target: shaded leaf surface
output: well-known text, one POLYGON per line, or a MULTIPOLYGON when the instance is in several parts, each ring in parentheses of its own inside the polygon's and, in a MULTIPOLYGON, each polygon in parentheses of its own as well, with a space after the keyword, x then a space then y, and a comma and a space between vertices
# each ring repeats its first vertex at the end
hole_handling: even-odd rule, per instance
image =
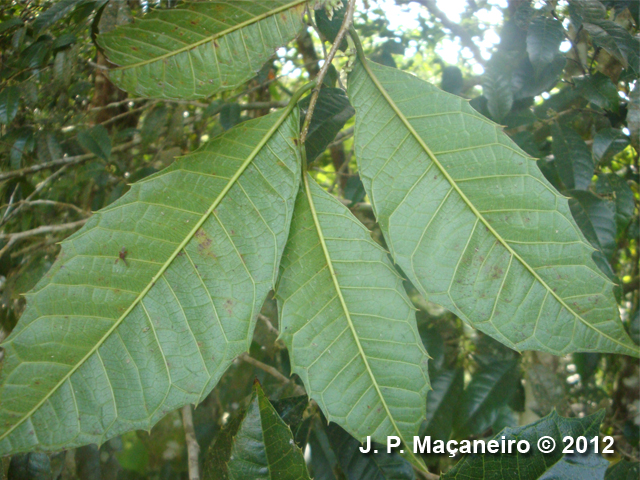
POLYGON ((11 459, 8 472, 8 480, 52 480, 51 462, 47 454, 36 452, 30 452, 30 453, 13 456, 11 459))
POLYGON ((583 26, 590 34, 593 44, 604 49, 611 55, 620 61, 625 68, 630 67, 635 73, 639 73, 639 66, 640 62, 639 53, 639 49, 640 43, 624 27, 613 21, 612 20, 597 20, 592 23, 585 23, 583 26))
POLYGON ((527 50, 530 59, 535 71, 539 71, 552 62, 559 53, 559 48, 561 43, 564 39, 564 30, 562 24, 556 19, 539 16, 534 19, 528 27, 527 36, 527 50))
POLYGON ((590 75, 581 77, 576 77, 574 81, 581 96, 590 102, 599 107, 617 112, 620 99, 618 95, 616 87, 609 77, 599 72, 594 75, 590 75))
MULTIPOLYGON (((34 30, 39 33, 51 26, 71 12, 78 4, 82 3, 82 0, 59 0, 44 12, 40 13, 34 22, 33 25, 34 30)), ((107 0, 102 0, 97 3, 99 4, 103 3, 107 0)))
POLYGON ((107 129, 101 125, 97 125, 84 132, 78 133, 78 141, 81 146, 98 157, 105 161, 109 160, 111 154, 112 144, 107 129))
POLYGON ((525 154, 494 124, 476 112, 461 98, 448 94, 409 74, 368 62, 368 67, 357 61, 349 82, 349 96, 356 110, 356 153, 362 179, 393 257, 421 293, 429 300, 444 306, 472 325, 515 350, 533 349, 562 354, 577 351, 601 351, 640 355, 622 327, 610 282, 591 259, 593 250, 575 224, 567 203, 541 174, 535 162, 525 154))
POLYGON ((500 361, 489 364, 475 372, 470 382, 465 389, 460 402, 460 407, 454 418, 455 433, 457 437, 466 437, 470 435, 480 435, 491 426, 498 418, 501 408, 507 405, 516 392, 520 378, 518 361, 500 361))
POLYGON ((20 95, 18 87, 8 87, 0 91, 0 124, 4 124, 6 125, 12 122, 16 115, 18 110, 20 95))
POLYGON ((63 243, 61 254, 50 271, 28 296, 27 310, 3 345, 6 355, 0 379, 0 454, 34 449, 54 449, 90 443, 100 443, 125 431, 149 428, 170 411, 188 403, 199 402, 211 390, 232 360, 249 347, 257 313, 275 281, 280 255, 285 244, 300 172, 298 151, 294 143, 299 127, 298 114, 287 109, 241 125, 208 143, 205 147, 178 160, 170 167, 133 185, 129 192, 107 208, 91 217, 84 228, 63 243))
POLYGON ((608 480, 635 480, 640 477, 640 463, 636 462, 630 462, 622 460, 608 468, 606 472, 605 479, 608 480))
POLYGON ((281 318, 281 333, 290 353, 292 370, 300 376, 310 397, 316 400, 329 420, 337 423, 361 441, 368 435, 380 443, 386 443, 386 435, 397 435, 410 445, 424 415, 424 400, 428 387, 427 356, 418 334, 413 307, 406 295, 399 277, 382 249, 370 239, 369 233, 342 204, 307 177, 305 190, 298 195, 291 228, 292 233, 284 253, 277 293, 281 318))
POLYGON ((635 206, 634 201, 634 196, 633 192, 625 180, 614 173, 600 173, 596 185, 596 193, 600 194, 609 195, 614 198, 616 214, 616 220, 619 233, 623 232, 633 218, 635 206))
POLYGON ((566 435, 575 438, 582 435, 590 439, 598 435, 600 424, 604 416, 604 410, 584 418, 563 418, 553 411, 549 416, 525 426, 516 428, 506 428, 493 438, 497 440, 527 440, 532 447, 527 454, 488 454, 468 455, 440 478, 444 480, 457 479, 510 480, 516 478, 531 480, 541 479, 578 478, 589 480, 601 478, 608 462, 598 455, 592 452, 592 445, 589 446, 589 453, 584 455, 562 454, 564 446, 562 440, 566 435), (551 436, 557 444, 553 452, 546 454, 541 453, 536 446, 537 440, 543 436, 551 436))
POLYGON ((578 133, 569 126, 554 124, 551 129, 552 133, 553 141, 552 147, 558 174, 563 183, 567 188, 585 190, 590 186, 594 171, 594 164, 590 150, 578 133))
POLYGON ((189 99, 207 97, 219 91, 235 88, 254 76, 277 48, 285 45, 297 35, 302 27, 302 14, 306 0, 222 1, 184 3, 180 7, 164 10, 155 10, 134 23, 119 27, 98 37, 98 43, 117 67, 109 76, 122 89, 139 96, 175 99, 189 99))
POLYGON ((598 162, 604 161, 624 150, 629 144, 629 138, 619 129, 607 128, 599 131, 594 138, 592 150, 594 159, 598 162))
POLYGON ((577 223, 587 239, 592 243, 592 245, 602 251, 607 258, 610 258, 616 246, 615 240, 616 236, 615 206, 613 202, 606 200, 600 198, 589 191, 571 191, 572 197, 569 202, 570 208, 577 223))
MULTIPOLYGON (((338 88, 321 88, 310 124, 307 138, 305 142, 307 160, 311 162, 324 152, 327 147, 334 139, 337 133, 342 129, 345 124, 355 113, 344 91, 338 88)), ((308 109, 310 101, 310 96, 303 99, 300 103, 301 110, 306 113, 308 109)))
POLYGON ((456 369, 444 370, 440 372, 435 376, 431 378, 432 391, 430 391, 427 397, 427 412, 425 421, 421 428, 421 435, 427 435, 432 437, 432 439, 448 440, 452 431, 455 416, 461 415, 460 408, 460 401, 462 397, 464 386, 464 370, 460 368, 456 369))
POLYGON ((487 107, 493 119, 498 122, 502 120, 510 111, 512 107, 514 98, 511 86, 511 79, 506 75, 493 69, 484 76, 483 85, 483 94, 487 99, 487 107))
POLYGON ((309 477, 302 452, 295 444, 291 431, 270 403, 259 384, 256 381, 249 408, 230 423, 221 433, 210 449, 203 476, 205 480, 247 480, 251 479, 280 480, 308 480, 309 477))
POLYGON ((360 452, 361 443, 352 437, 336 424, 331 424, 326 428, 328 438, 342 471, 348 480, 415 480, 414 471, 410 463, 395 452, 388 454, 386 450, 386 445, 371 444, 371 453, 365 454, 360 452), (372 450, 377 449, 377 454, 372 450))

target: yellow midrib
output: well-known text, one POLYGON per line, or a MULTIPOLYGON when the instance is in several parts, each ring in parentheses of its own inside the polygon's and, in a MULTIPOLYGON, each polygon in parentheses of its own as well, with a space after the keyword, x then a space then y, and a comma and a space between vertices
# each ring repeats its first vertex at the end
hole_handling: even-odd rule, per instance
MULTIPOLYGON (((476 216, 495 237, 534 277, 564 308, 578 319, 582 323, 588 327, 614 343, 630 351, 634 351, 631 347, 608 335, 589 323, 566 304, 566 303, 538 274, 498 233, 493 227, 475 207, 450 175, 403 114, 370 68, 366 59, 359 49, 358 56, 363 67, 378 90, 383 96, 394 112, 438 168, 465 203, 472 211, 476 216)), ((640 353, 640 349, 636 354, 640 353)))
MULTIPOLYGON (((398 435, 409 449, 411 444, 406 441, 395 421, 392 415, 369 364, 367 357, 360 342, 348 308, 340 287, 331 259, 319 221, 310 189, 309 176, 307 172, 303 172, 304 186, 305 193, 309 204, 313 219, 327 265, 329 269, 333 284, 335 288, 350 329, 359 352, 376 391, 384 407, 388 417, 394 429, 398 435)), ((410 449, 407 453, 412 459, 416 459, 410 449)))

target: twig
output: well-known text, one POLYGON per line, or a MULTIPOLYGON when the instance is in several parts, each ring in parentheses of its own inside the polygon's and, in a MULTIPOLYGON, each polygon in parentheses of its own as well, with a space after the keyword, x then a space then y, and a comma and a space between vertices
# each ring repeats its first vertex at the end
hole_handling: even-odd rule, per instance
MULTIPOLYGON (((26 206, 36 206, 41 205, 54 206, 73 209, 78 213, 88 217, 91 213, 78 207, 75 205, 68 203, 60 202, 49 200, 44 200, 37 200, 27 201, 25 200, 17 202, 16 205, 24 204, 26 206)), ((6 206, 11 207, 11 203, 6 206)), ((0 207, 0 208, 4 208, 4 206, 0 207)))
POLYGON ((334 141, 330 143, 327 147, 327 148, 331 149, 330 148, 339 144, 343 142, 354 135, 354 127, 351 127, 347 129, 342 131, 335 137, 334 141))
POLYGON ((328 190, 328 193, 333 193, 333 191, 338 182, 347 169, 349 164, 352 157, 353 150, 351 150, 348 155, 346 155, 344 160, 340 168, 334 173, 336 174, 334 180, 332 184, 328 190))
POLYGON ((439 480, 440 476, 431 473, 423 470, 416 470, 424 480, 439 480))
POLYGON ((51 225, 44 225, 33 229, 15 233, 0 234, 0 240, 10 240, 12 239, 19 240, 46 233, 52 233, 76 228, 82 226, 88 219, 83 219, 77 221, 63 224, 51 225))
POLYGON ((347 32, 351 25, 355 8, 356 0, 349 0, 346 9, 345 15, 341 26, 332 45, 332 47, 328 55, 324 60, 324 63, 317 77, 317 83, 310 100, 309 108, 306 115, 300 139, 300 143, 304 144, 308 133, 310 123, 324 78, 347 32))
POLYGON ((63 174, 67 169, 70 165, 65 165, 59 169, 37 185, 33 192, 29 196, 9 214, 4 216, 4 218, 0 222, 0 226, 5 224, 8 220, 15 216, 22 208, 26 204, 27 204, 46 187, 63 174))
POLYGON ((63 224, 53 225, 45 225, 29 230, 15 233, 5 234, 0 234, 0 240, 6 240, 7 242, 5 246, 0 251, 0 259, 8 249, 18 241, 35 236, 43 234, 60 232, 77 228, 85 224, 88 219, 83 219, 78 221, 63 224))
POLYGON ((277 336, 279 336, 280 332, 275 328, 271 322, 271 321, 267 316, 260 314, 258 314, 258 319, 262 320, 265 324, 267 328, 269 331, 277 336))
MULTIPOLYGON (((95 157, 93 153, 67 157, 15 170, 0 174, 0 182, 18 177, 22 177, 31 174, 65 165, 71 166, 83 163, 95 157)), ((129 149, 139 144, 141 140, 133 140, 116 146, 112 148, 112 153, 129 149)))
POLYGON ((13 205, 14 199, 19 186, 19 184, 16 184, 10 197, 9 202, 7 206, 7 208, 3 215, 1 222, 4 222, 6 218, 9 214, 13 205))
MULTIPOLYGON (((269 365, 265 364, 250 356, 246 353, 243 353, 240 358, 246 362, 264 371, 278 380, 283 384, 287 384, 292 383, 291 379, 285 376, 275 368, 269 365)), ((294 383, 294 394, 300 395, 305 393, 303 389, 298 385, 294 383)))
POLYGON ((188 464, 189 480, 200 480, 199 465, 199 458, 200 448, 195 433, 192 411, 192 406, 188 404, 181 409, 183 425, 188 455, 188 464))

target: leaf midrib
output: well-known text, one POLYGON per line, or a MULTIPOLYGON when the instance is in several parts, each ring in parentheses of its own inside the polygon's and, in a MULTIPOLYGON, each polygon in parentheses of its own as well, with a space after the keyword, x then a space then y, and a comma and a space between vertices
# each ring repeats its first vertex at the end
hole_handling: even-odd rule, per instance
POLYGON ((37 404, 1 436, 0 440, 5 439, 19 426, 32 416, 85 362, 94 354, 122 323, 132 311, 141 301, 169 267, 177 256, 191 240, 197 231, 211 215, 242 174, 269 141, 292 112, 302 94, 314 86, 312 82, 298 90, 293 96, 281 116, 267 132, 231 178, 201 218, 178 246, 132 303, 114 323, 96 344, 70 370, 37 404))
MULTIPOLYGON (((348 308, 335 272, 325 239, 317 214, 310 188, 308 172, 304 172, 303 176, 305 193, 308 200, 314 223, 333 284, 336 291, 353 337, 358 349, 359 354, 363 361, 380 400, 384 406, 387 416, 392 424, 395 431, 405 444, 410 445, 406 440, 398 427, 381 391, 377 381, 372 371, 365 353, 360 342, 348 308)), ((413 459, 413 453, 410 448, 407 452, 413 459)))
MULTIPOLYGON (((358 56, 362 65, 372 81, 394 112, 402 122, 432 161, 465 203, 482 223, 507 250, 510 254, 520 262, 534 277, 562 306, 582 323, 589 328, 595 331, 612 342, 624 348, 628 351, 634 351, 631 347, 612 337, 589 323, 568 306, 564 301, 537 273, 502 237, 484 217, 471 202, 440 162, 413 127, 389 95, 376 76, 369 67, 368 63, 360 47, 358 52, 358 56)), ((640 349, 634 353, 638 356, 640 349)))
POLYGON ((236 31, 241 29, 284 11, 288 10, 298 5, 305 3, 308 0, 296 0, 287 4, 267 12, 261 14, 224 30, 216 34, 212 35, 193 43, 191 43, 179 49, 171 51, 165 54, 132 64, 119 66, 112 70, 123 70, 136 68, 184 53, 236 31))

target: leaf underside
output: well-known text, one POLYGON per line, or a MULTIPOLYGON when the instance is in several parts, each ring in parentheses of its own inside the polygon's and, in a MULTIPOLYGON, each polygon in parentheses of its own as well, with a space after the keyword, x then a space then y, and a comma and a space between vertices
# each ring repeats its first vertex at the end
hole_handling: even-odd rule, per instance
POLYGON ((369 233, 342 204, 307 177, 307 187, 297 197, 292 223, 291 234, 284 253, 277 293, 281 318, 281 333, 290 353, 292 370, 300 376, 310 397, 316 400, 329 421, 336 422, 361 441, 369 434, 375 441, 386 444, 386 435, 398 435, 410 446, 425 413, 424 399, 429 386, 426 353, 419 338, 413 307, 403 289, 402 282, 385 253, 370 237, 369 233))
POLYGON ((623 330, 610 282, 592 260, 593 249, 587 242, 572 218, 566 199, 557 193, 540 172, 535 162, 521 150, 493 123, 473 110, 464 99, 444 92, 410 74, 368 62, 366 67, 358 61, 349 79, 349 97, 356 110, 356 154, 362 180, 394 259, 426 298, 447 308, 475 327, 516 350, 539 350, 561 355, 576 351, 611 352, 638 356, 639 352, 623 330))
POLYGON ((277 49, 295 38, 303 26, 302 15, 306 0, 271 0, 256 2, 252 0, 219 1, 206 2, 188 2, 177 8, 153 11, 140 19, 99 36, 97 41, 111 62, 119 67, 110 72, 110 78, 121 88, 138 96, 173 99, 190 99, 208 97, 219 91, 236 88, 254 76, 277 49))
POLYGON ((62 252, 50 271, 28 296, 27 309, 4 345, 5 357, 0 379, 0 455, 36 449, 49 450, 102 442, 127 430, 148 429, 167 413, 185 404, 199 402, 211 390, 232 360, 249 346, 257 313, 275 281, 280 257, 285 244, 300 176, 299 153, 293 142, 298 134, 299 114, 288 109, 246 123, 217 138, 198 151, 177 160, 172 166, 134 185, 126 195, 91 218, 83 229, 62 243, 62 252))

